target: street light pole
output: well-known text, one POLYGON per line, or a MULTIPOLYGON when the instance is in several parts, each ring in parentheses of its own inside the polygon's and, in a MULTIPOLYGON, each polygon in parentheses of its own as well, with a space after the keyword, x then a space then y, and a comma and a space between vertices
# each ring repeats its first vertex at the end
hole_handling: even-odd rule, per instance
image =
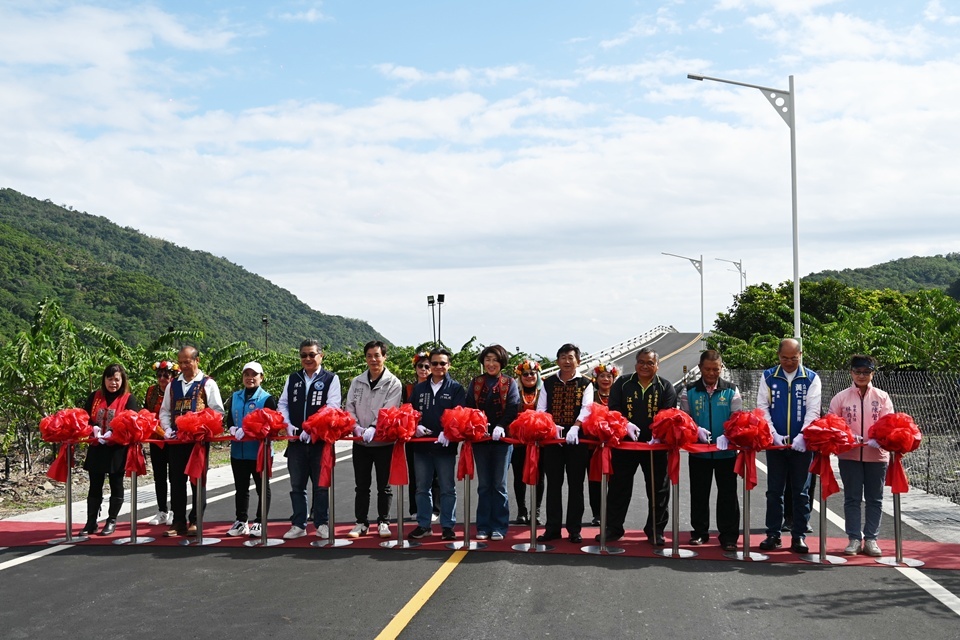
POLYGON ((435 299, 433 295, 427 295, 427 303, 431 310, 432 319, 433 335, 433 343, 435 347, 437 344, 437 329, 435 307, 435 299))
POLYGON ((716 260, 725 262, 733 264, 736 268, 739 274, 740 290, 741 295, 744 290, 746 282, 746 278, 745 273, 742 268, 742 259, 739 261, 727 260, 729 259, 716 258, 716 260))
POLYGON ((662 252, 663 255, 675 257, 688 260, 700 274, 701 330, 701 347, 704 351, 706 347, 705 338, 704 307, 704 290, 703 267, 703 255, 701 254, 699 259, 692 258, 672 253, 662 252))
POLYGON ((795 104, 794 75, 788 77, 789 89, 785 91, 753 84, 696 74, 687 74, 688 79, 701 81, 705 80, 745 87, 758 89, 770 103, 788 126, 790 131, 792 209, 793 274, 794 302, 794 336, 799 342, 801 339, 800 312, 799 248, 797 186, 796 149, 795 104))
POLYGON ((265 348, 263 352, 267 353, 269 352, 268 343, 268 329, 269 321, 268 316, 264 314, 262 317, 262 323, 264 331, 265 348))
POLYGON ((445 295, 441 293, 437 295, 437 303, 438 309, 437 314, 438 318, 437 325, 437 340, 438 342, 437 347, 442 341, 442 305, 445 300, 445 295))

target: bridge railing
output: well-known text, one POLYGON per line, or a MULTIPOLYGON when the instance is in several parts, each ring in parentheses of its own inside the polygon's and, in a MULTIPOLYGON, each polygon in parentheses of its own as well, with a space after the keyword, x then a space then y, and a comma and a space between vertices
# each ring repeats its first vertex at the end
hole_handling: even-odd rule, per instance
MULTIPOLYGON (((672 326, 660 325, 651 330, 617 344, 589 354, 582 354, 581 363, 578 367, 578 372, 584 374, 600 363, 614 360, 641 347, 659 336, 669 333, 677 333, 677 329, 672 326)), ((541 377, 546 377, 556 374, 559 369, 556 365, 542 370, 541 377)))

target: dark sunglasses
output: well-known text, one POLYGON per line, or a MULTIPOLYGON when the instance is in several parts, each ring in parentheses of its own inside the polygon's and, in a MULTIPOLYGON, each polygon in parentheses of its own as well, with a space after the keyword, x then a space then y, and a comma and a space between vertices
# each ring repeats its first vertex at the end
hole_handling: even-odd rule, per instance
POLYGON ((417 368, 422 369, 428 369, 430 368, 430 364, 429 362, 426 362, 416 365, 417 368))
POLYGON ((440 366, 442 367, 449 366, 449 363, 447 362, 431 361, 430 364, 432 366, 440 366))
POLYGON ((158 372, 157 377, 160 378, 171 378, 175 375, 172 372, 168 371, 160 371, 162 372, 158 372))
POLYGON ((311 359, 315 358, 320 354, 318 353, 300 353, 299 355, 301 359, 311 359))

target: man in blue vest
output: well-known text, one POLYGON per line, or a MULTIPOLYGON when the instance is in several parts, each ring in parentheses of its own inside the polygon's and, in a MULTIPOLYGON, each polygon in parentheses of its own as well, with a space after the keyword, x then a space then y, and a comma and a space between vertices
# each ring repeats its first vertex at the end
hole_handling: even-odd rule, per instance
POLYGON ((725 551, 736 551, 739 537, 740 508, 737 493, 737 477, 734 471, 736 452, 728 450, 723 426, 733 412, 742 410, 742 397, 737 386, 721 378, 722 357, 716 350, 706 350, 701 354, 699 363, 700 379, 688 385, 680 393, 680 408, 691 415, 699 427, 698 440, 703 443, 716 442, 720 451, 708 453, 691 454, 689 458, 691 545, 703 545, 709 540, 710 510, 710 495, 714 477, 717 485, 716 516, 719 543, 725 551))
POLYGON ((792 491, 793 513, 791 550, 797 553, 807 553, 809 549, 805 542, 805 535, 810 516, 808 472, 813 453, 807 452, 802 430, 821 415, 821 380, 815 372, 801 365, 802 349, 797 339, 783 339, 778 348, 779 365, 764 371, 758 387, 757 407, 763 411, 770 425, 775 447, 790 446, 786 449, 767 450, 768 486, 766 494, 766 539, 758 545, 763 551, 781 548, 781 533, 785 487, 789 476, 792 491))
POLYGON ((307 339, 300 344, 299 351, 302 369, 290 375, 284 386, 277 408, 285 420, 288 436, 299 437, 299 441, 290 441, 285 452, 291 485, 290 493, 293 512, 290 529, 283 535, 286 540, 306 536, 307 504, 307 487, 309 482, 312 487, 313 519, 317 537, 326 539, 329 535, 328 523, 329 489, 318 487, 323 447, 327 444, 322 442, 312 443, 309 434, 301 429, 303 422, 325 405, 340 409, 341 403, 341 388, 338 376, 321 368, 323 352, 316 340, 307 339))

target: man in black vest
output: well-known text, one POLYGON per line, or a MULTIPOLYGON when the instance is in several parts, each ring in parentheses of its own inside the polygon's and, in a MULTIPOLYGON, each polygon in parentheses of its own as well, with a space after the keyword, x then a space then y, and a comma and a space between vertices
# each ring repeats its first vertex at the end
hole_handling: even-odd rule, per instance
POLYGON ((285 385, 278 403, 278 409, 286 422, 288 436, 298 436, 301 440, 289 442, 285 455, 290 475, 292 509, 291 527, 284 535, 285 540, 306 536, 307 504, 307 490, 308 481, 312 486, 312 511, 317 538, 327 538, 329 534, 328 523, 329 489, 318 487, 323 447, 327 445, 323 442, 311 443, 309 435, 301 429, 304 421, 325 405, 340 409, 341 403, 341 388, 338 376, 321 368, 323 352, 316 340, 307 339, 300 344, 299 351, 302 369, 290 375, 285 385))

